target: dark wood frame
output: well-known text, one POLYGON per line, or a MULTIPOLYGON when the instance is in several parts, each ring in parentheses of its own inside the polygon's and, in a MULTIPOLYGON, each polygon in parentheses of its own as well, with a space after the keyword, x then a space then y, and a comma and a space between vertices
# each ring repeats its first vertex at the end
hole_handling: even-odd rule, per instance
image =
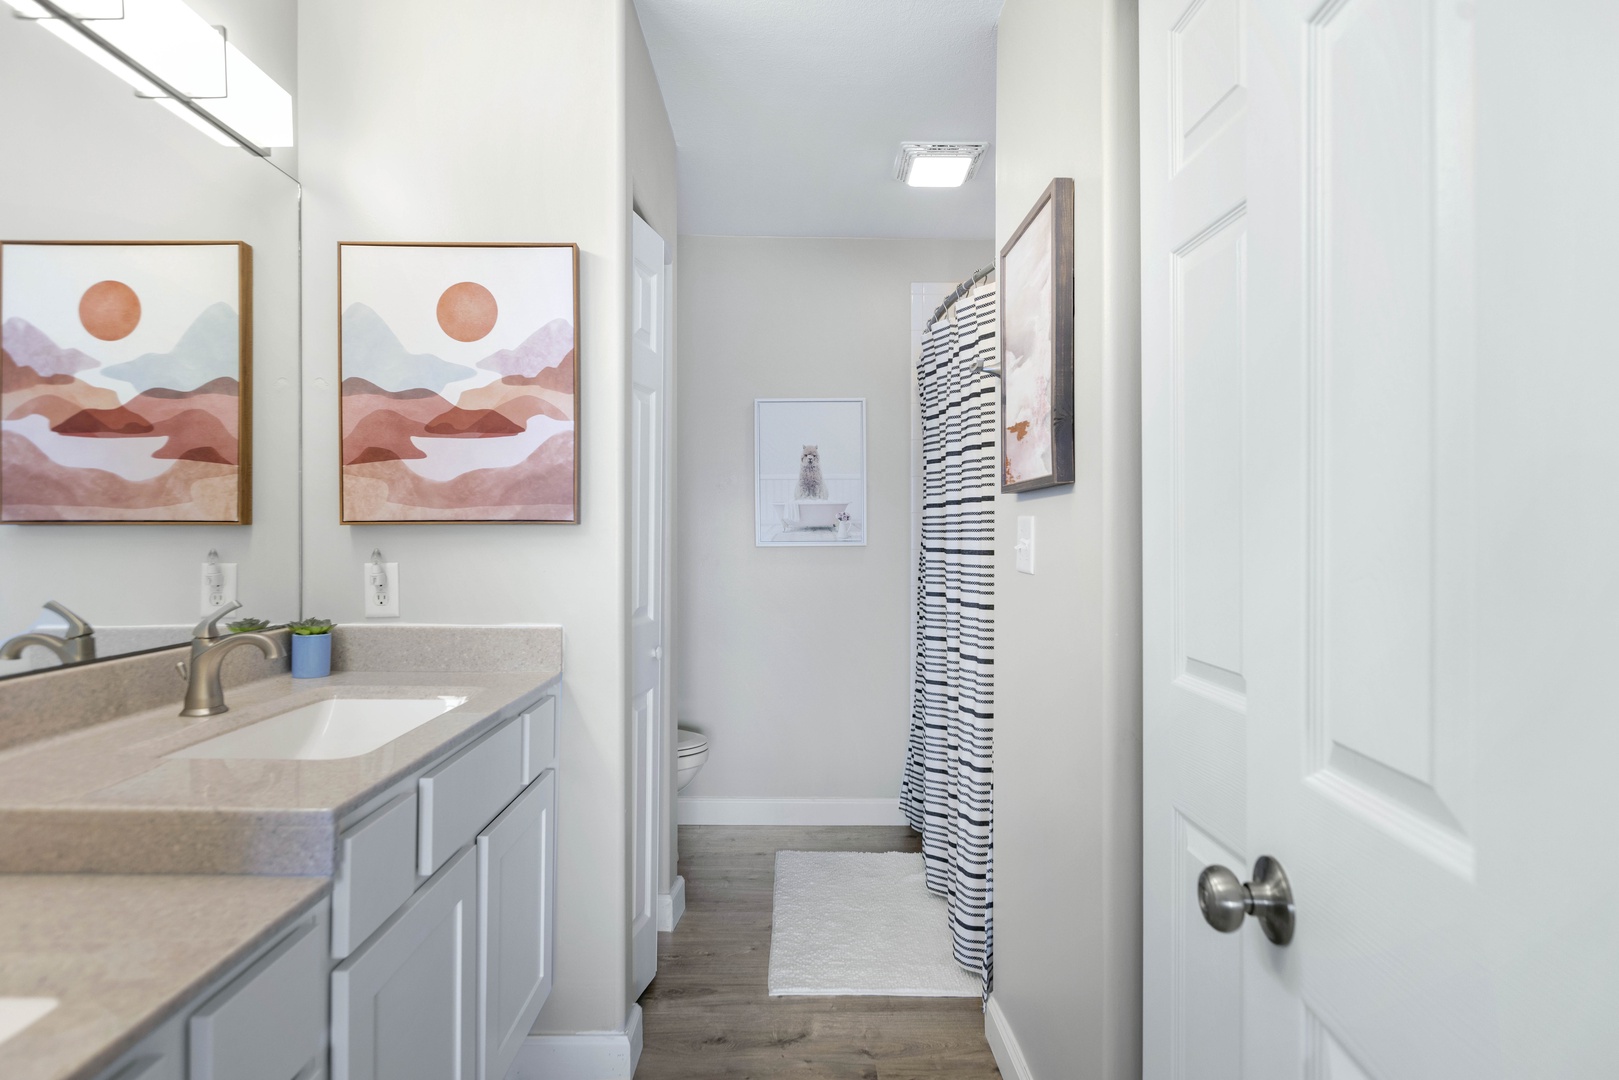
POLYGON ((1075 254, 1074 227, 1075 215, 1074 181, 1069 178, 1056 178, 1048 185, 999 253, 999 341, 1002 382, 999 411, 1000 492, 1016 493, 1075 483, 1075 406, 1074 402, 1075 312, 1074 282, 1075 254), (1052 290, 1051 331, 1052 470, 1051 475, 1008 484, 1005 452, 1007 367, 1005 359, 1007 293, 1006 258, 1047 204, 1052 204, 1052 290))
MULTIPOLYGON (((7 244, 18 246, 88 246, 111 247, 151 246, 236 246, 238 250, 238 312, 239 334, 238 409, 238 516, 234 519, 57 519, 0 521, 4 525, 239 525, 250 525, 252 521, 252 382, 253 302, 252 247, 244 241, 204 240, 0 240, 0 255, 7 244)), ((3 312, 3 277, 0 277, 0 312, 3 312)), ((4 505, 4 492, 0 490, 0 506, 4 505)))
POLYGON ((338 376, 337 383, 339 428, 338 449, 338 478, 339 520, 342 525, 420 525, 433 524, 456 525, 508 524, 515 525, 562 525, 579 524, 581 519, 581 442, 582 404, 579 248, 576 243, 554 242, 428 242, 391 241, 340 241, 337 245, 337 304, 338 376), (347 519, 342 454, 342 338, 343 286, 342 255, 344 247, 461 248, 569 248, 572 253, 573 324, 574 334, 573 361, 574 410, 573 429, 574 451, 574 480, 573 516, 569 519, 456 519, 355 520, 347 519))

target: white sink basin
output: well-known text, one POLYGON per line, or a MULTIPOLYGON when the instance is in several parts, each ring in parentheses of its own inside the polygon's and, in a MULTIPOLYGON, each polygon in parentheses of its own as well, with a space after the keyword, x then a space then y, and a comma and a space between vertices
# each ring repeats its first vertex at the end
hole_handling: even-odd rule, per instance
POLYGON ((57 999, 44 997, 0 997, 0 1044, 4 1043, 56 1008, 59 1003, 57 999))
POLYGON ((331 760, 359 756, 379 748, 468 700, 464 697, 447 695, 422 698, 332 698, 314 702, 169 754, 168 758, 315 760, 331 760))

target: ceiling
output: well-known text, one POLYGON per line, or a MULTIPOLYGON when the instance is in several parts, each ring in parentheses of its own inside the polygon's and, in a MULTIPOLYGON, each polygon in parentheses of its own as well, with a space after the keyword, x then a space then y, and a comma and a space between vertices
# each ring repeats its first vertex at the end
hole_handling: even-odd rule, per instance
POLYGON ((989 141, 994 138, 996 25, 1002 0, 635 0, 679 150, 681 234, 869 237, 993 237, 994 220, 994 146, 973 178, 958 189, 912 189, 892 178, 901 141, 989 141))

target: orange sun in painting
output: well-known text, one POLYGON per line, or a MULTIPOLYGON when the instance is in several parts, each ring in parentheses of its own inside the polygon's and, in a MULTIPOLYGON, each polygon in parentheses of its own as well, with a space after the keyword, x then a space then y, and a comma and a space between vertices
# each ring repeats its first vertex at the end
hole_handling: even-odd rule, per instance
POLYGON ((452 285, 443 292, 437 304, 437 320, 446 334, 457 341, 470 342, 481 339, 491 331, 495 324, 498 312, 495 298, 487 288, 475 282, 465 281, 452 285))
POLYGON ((128 336, 141 321, 141 303, 135 291, 122 281, 104 280, 89 287, 82 296, 79 305, 79 318, 86 331, 96 338, 105 341, 116 341, 128 336))

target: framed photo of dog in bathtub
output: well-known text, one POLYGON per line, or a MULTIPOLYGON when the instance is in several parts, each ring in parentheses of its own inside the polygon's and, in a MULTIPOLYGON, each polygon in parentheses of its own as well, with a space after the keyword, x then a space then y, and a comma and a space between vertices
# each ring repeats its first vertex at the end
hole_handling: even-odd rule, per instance
POLYGON ((865 400, 857 398, 769 399, 755 400, 756 546, 864 546, 867 533, 865 400))

